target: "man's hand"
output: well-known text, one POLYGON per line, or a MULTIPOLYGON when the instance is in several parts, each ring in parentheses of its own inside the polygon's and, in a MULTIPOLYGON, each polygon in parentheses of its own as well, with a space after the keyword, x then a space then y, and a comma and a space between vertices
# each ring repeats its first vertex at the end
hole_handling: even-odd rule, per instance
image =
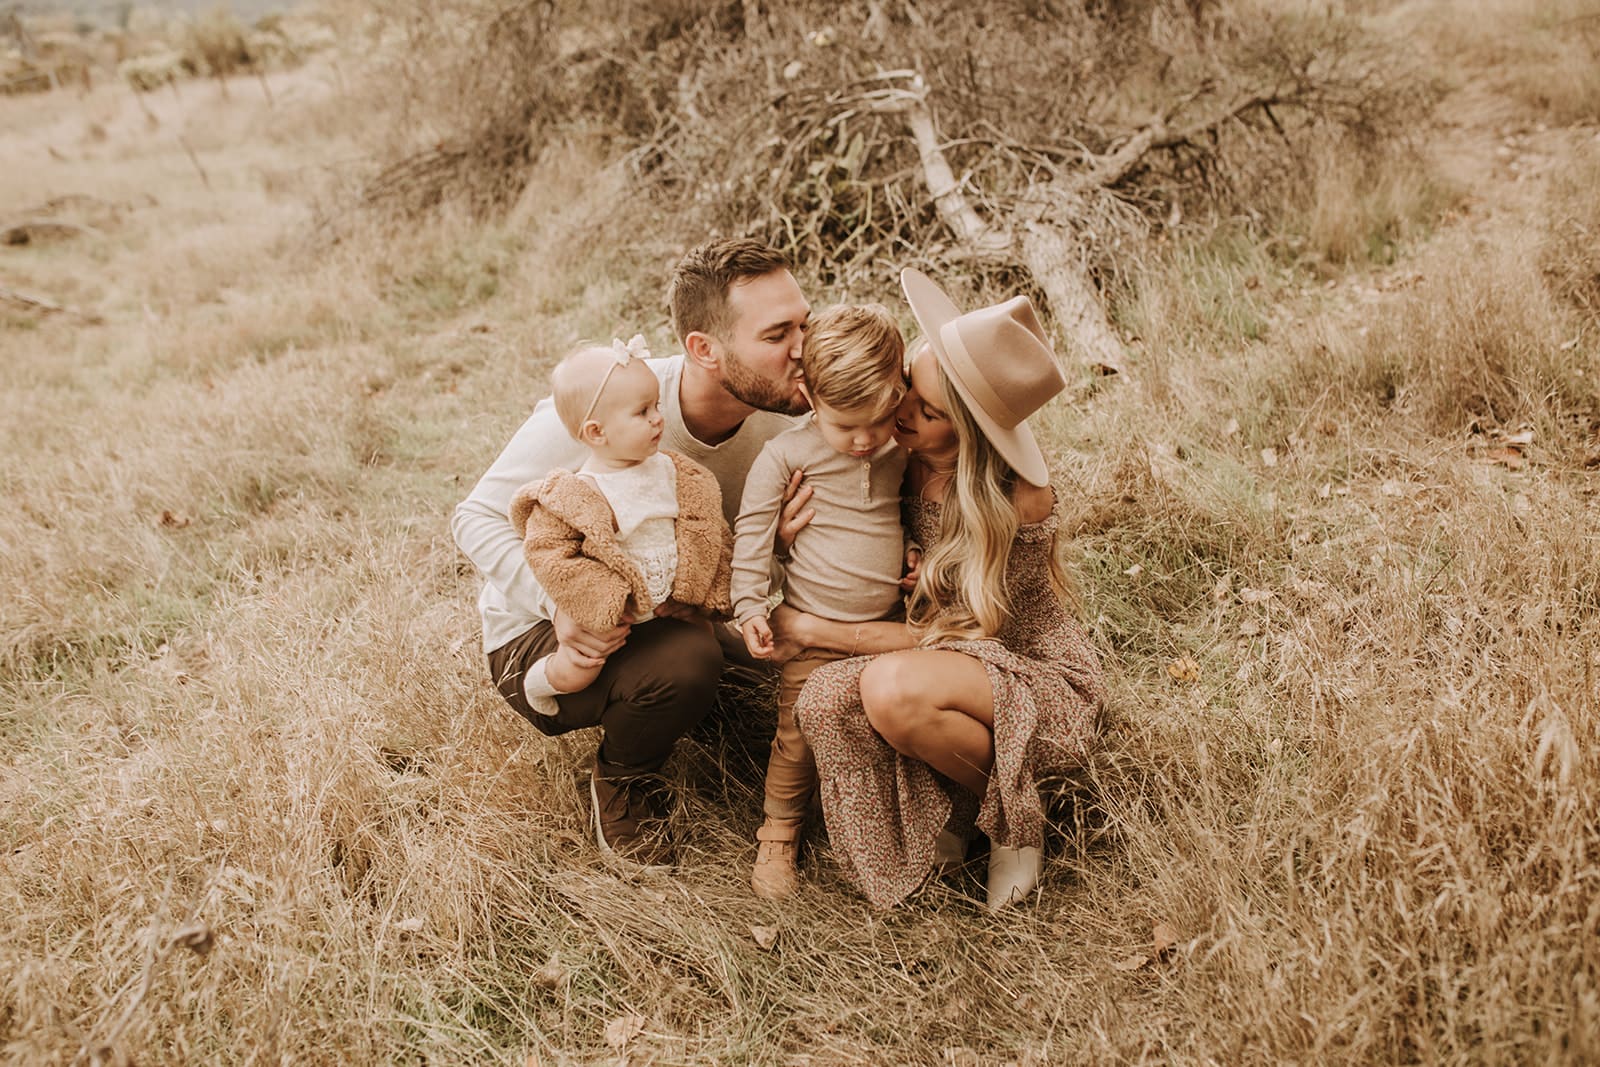
POLYGON ((802 483, 806 472, 796 469, 785 487, 773 553, 780 559, 788 559, 798 532, 811 521, 815 514, 815 510, 807 506, 813 494, 813 488, 802 483))
POLYGON ((591 631, 581 626, 564 613, 558 610, 553 617, 552 622, 559 644, 586 658, 603 660, 623 645, 630 633, 633 619, 630 615, 625 615, 623 621, 616 627, 606 631, 591 631))
POLYGON ((551 687, 562 693, 575 692, 586 688, 597 676, 606 661, 603 657, 590 657, 578 652, 574 647, 562 645, 548 659, 545 666, 545 676, 551 687))
POLYGON ((742 624, 741 631, 748 651, 755 658, 764 660, 771 658, 774 651, 773 633, 765 617, 757 615, 752 617, 742 624))

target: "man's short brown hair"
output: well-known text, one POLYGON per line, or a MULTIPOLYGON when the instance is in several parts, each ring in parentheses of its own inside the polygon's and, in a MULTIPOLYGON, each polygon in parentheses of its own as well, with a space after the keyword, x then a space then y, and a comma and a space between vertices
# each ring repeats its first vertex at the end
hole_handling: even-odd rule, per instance
POLYGON ((792 267, 787 256, 759 241, 748 238, 721 238, 703 243, 686 253, 674 269, 669 283, 668 300, 674 331, 681 342, 692 332, 704 332, 725 341, 732 324, 727 301, 733 284, 792 267))

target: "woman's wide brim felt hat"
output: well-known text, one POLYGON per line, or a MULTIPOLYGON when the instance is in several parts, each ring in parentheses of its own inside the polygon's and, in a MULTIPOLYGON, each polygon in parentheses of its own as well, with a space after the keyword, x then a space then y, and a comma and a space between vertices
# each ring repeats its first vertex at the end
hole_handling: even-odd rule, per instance
POLYGON ((1049 484, 1048 463, 1026 419, 1065 388, 1066 382, 1029 298, 1022 296, 964 313, 929 277, 909 267, 901 271, 901 286, 937 362, 992 445, 1025 482, 1041 487, 1049 484))

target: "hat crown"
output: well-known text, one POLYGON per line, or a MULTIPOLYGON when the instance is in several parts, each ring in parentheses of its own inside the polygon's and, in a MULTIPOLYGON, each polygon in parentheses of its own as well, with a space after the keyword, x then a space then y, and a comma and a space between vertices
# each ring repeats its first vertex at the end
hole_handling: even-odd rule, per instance
POLYGON ((1011 430, 1065 388, 1066 384, 1029 297, 1019 295, 1004 302, 967 312, 941 326, 939 336, 950 357, 951 369, 974 401, 997 425, 1011 430))

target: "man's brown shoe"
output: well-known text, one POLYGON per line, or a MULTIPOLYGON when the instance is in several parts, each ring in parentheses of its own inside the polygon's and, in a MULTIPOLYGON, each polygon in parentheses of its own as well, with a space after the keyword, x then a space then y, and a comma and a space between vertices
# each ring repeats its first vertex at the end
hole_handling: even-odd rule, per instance
POLYGON ((597 843, 602 852, 647 870, 665 870, 673 865, 674 857, 666 820, 667 801, 664 783, 653 775, 606 778, 592 771, 590 781, 591 802, 597 843))

